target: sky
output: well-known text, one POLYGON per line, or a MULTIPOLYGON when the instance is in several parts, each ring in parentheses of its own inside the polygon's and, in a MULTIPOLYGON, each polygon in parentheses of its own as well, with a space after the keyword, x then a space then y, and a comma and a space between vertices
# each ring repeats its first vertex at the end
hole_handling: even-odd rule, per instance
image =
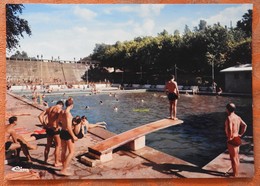
POLYGON ((237 23, 248 10, 253 8, 252 4, 156 4, 61 4, 24 4, 23 14, 18 17, 25 18, 28 22, 32 32, 31 36, 26 36, 20 40, 20 47, 10 52, 7 51, 7 56, 11 56, 17 50, 26 52, 29 57, 43 56, 43 59, 52 59, 69 60, 78 60, 92 54, 96 44, 114 44, 118 41, 127 41, 132 40, 137 37, 150 36, 155 36, 165 30, 172 35, 176 29, 182 34, 186 24, 191 30, 199 24, 200 20, 205 20, 209 26, 219 22, 221 25, 230 27, 231 25, 235 27, 237 23))

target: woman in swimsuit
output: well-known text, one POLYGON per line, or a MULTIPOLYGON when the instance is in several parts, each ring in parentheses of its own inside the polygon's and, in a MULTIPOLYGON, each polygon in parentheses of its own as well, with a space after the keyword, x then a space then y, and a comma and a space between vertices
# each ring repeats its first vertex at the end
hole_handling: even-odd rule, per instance
POLYGON ((98 122, 95 124, 90 124, 88 121, 86 116, 82 116, 81 118, 78 116, 76 116, 76 117, 72 119, 73 130, 75 135, 78 139, 82 139, 87 133, 88 130, 92 128, 99 127, 106 129, 106 123, 104 122, 98 122))
POLYGON ((76 117, 72 119, 73 131, 75 135, 78 139, 82 139, 84 136, 82 129, 82 124, 81 119, 79 116, 78 118, 76 117))

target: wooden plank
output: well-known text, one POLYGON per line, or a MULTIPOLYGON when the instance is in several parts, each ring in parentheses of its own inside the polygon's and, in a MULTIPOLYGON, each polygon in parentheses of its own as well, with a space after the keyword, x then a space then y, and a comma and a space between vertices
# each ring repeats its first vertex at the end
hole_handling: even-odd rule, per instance
POLYGON ((98 154, 103 154, 111 151, 116 148, 134 140, 142 136, 144 136, 155 131, 183 123, 183 121, 181 120, 163 119, 158 121, 157 121, 147 124, 141 126, 127 131, 102 141, 97 144, 93 146, 89 147, 89 151, 98 154))

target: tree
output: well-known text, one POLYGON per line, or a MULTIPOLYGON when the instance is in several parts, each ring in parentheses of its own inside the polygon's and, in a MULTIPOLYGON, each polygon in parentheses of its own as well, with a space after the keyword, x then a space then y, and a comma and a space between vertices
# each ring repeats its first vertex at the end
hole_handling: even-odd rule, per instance
MULTIPOLYGON (((245 31, 240 28, 230 28, 224 27, 218 23, 211 25, 207 25, 207 21, 201 20, 198 25, 192 32, 187 25, 185 25, 184 32, 182 36, 177 29, 173 34, 165 30, 159 33, 155 37, 149 36, 138 37, 133 40, 121 42, 119 41, 112 45, 97 45, 91 58, 100 60, 103 67, 111 67, 124 71, 119 78, 123 77, 124 82, 133 83, 140 82, 159 83, 159 81, 163 82, 165 75, 174 70, 176 65, 178 67, 179 77, 185 77, 181 83, 187 83, 186 79, 192 83, 192 78, 199 77, 212 77, 212 80, 216 79, 216 80, 220 79, 219 71, 224 68, 232 66, 237 62, 243 63, 251 63, 251 37, 247 37, 245 31)), ((250 13, 243 17, 243 21, 250 20, 250 13)), ((181 78, 177 81, 181 81, 181 78)))
POLYGON ((237 28, 235 29, 240 29, 246 33, 247 37, 251 37, 252 33, 252 10, 250 10, 252 9, 248 10, 248 12, 244 14, 242 20, 238 21, 237 24, 237 28))
POLYGON ((180 34, 179 30, 175 30, 174 33, 175 38, 176 37, 180 37, 180 34))
POLYGON ((206 29, 207 23, 205 20, 200 20, 199 27, 200 32, 201 31, 206 29))
POLYGON ((26 52, 25 51, 19 52, 21 51, 16 51, 16 53, 15 54, 11 56, 11 58, 22 59, 28 59, 29 58, 26 52))
POLYGON ((184 31, 184 35, 192 34, 191 33, 191 31, 188 26, 189 25, 185 25, 184 31))
POLYGON ((18 14, 22 14, 22 13, 24 6, 21 4, 10 4, 6 5, 6 40, 7 46, 6 46, 9 51, 19 46, 19 41, 20 37, 24 37, 23 32, 24 34, 24 32, 30 36, 31 34, 31 30, 28 24, 28 21, 24 19, 20 18, 19 18, 18 14))

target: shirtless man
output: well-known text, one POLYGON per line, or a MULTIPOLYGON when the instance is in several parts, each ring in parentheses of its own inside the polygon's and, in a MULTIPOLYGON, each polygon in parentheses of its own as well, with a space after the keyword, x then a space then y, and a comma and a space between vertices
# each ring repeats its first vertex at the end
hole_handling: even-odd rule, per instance
POLYGON ((176 114, 177 112, 177 100, 179 96, 179 92, 177 84, 177 82, 173 80, 175 79, 174 75, 170 75, 170 78, 168 82, 166 82, 165 89, 165 91, 167 95, 169 101, 170 107, 169 106, 170 113, 170 117, 168 118, 172 119, 177 120, 176 114))
POLYGON ((62 108, 64 105, 65 104, 61 101, 58 101, 56 105, 49 108, 42 112, 38 117, 40 122, 44 127, 46 129, 47 139, 47 143, 44 152, 44 161, 47 163, 49 152, 53 141, 54 139, 55 145, 55 152, 54 150, 55 157, 55 161, 54 166, 57 167, 62 165, 62 163, 60 161, 60 154, 61 144, 60 133, 60 129, 59 125, 57 121, 59 114, 62 110, 62 108))
POLYGON ((72 175, 67 170, 72 159, 74 154, 75 149, 74 142, 78 140, 73 131, 72 124, 72 120, 73 118, 71 113, 70 112, 73 107, 73 99, 71 98, 65 101, 66 109, 61 112, 59 116, 59 123, 60 121, 62 125, 62 129, 60 133, 61 142, 62 148, 61 159, 63 166, 59 174, 67 176, 68 176, 72 175), (69 152, 66 157, 67 149, 68 147, 69 152))
POLYGON ((37 149, 37 146, 32 145, 27 142, 24 138, 16 133, 14 128, 17 124, 17 117, 13 116, 9 118, 9 124, 5 126, 5 149, 6 151, 11 150, 16 150, 17 159, 18 157, 19 159, 20 150, 22 150, 28 161, 29 162, 33 161, 32 160, 28 150, 32 150, 37 149))
POLYGON ((233 170, 233 174, 232 176, 236 177, 238 176, 239 160, 239 147, 240 143, 234 144, 236 143, 232 143, 232 141, 237 141, 236 138, 240 142, 239 138, 245 133, 247 126, 245 122, 237 115, 234 113, 236 107, 235 106, 233 103, 230 103, 226 105, 226 110, 228 114, 227 118, 225 122, 225 131, 227 138, 227 145, 230 156, 232 168, 233 170), (240 127, 241 128, 241 132, 239 135, 240 127))

